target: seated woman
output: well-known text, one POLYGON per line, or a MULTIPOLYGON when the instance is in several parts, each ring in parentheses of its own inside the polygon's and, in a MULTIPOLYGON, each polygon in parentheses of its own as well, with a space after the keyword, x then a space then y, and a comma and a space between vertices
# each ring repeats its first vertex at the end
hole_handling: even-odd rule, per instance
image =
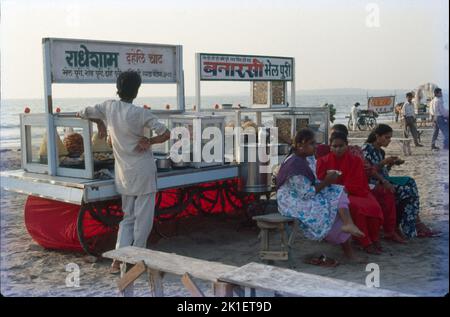
MULTIPOLYGON (((360 157, 364 162, 364 168, 367 178, 374 178, 378 180, 377 184, 370 184, 371 192, 381 207, 383 212, 383 231, 385 239, 400 243, 406 243, 406 241, 398 230, 397 221, 397 211, 395 198, 395 194, 391 191, 391 187, 386 183, 382 182, 383 178, 378 173, 376 168, 370 162, 365 159, 363 151, 361 147, 356 145, 348 145, 348 149, 351 154, 360 157)), ((324 144, 317 148, 316 155, 317 159, 330 153, 330 146, 324 144)), ((349 132, 346 126, 342 124, 335 124, 331 129, 331 133, 336 132, 342 132, 348 137, 349 132)))
POLYGON ((353 254, 350 242, 351 235, 359 237, 365 236, 355 225, 352 220, 348 208, 349 201, 342 185, 331 185, 337 177, 337 173, 329 173, 322 182, 318 181, 315 174, 315 162, 314 155, 316 142, 314 132, 309 129, 302 129, 295 137, 292 152, 282 163, 276 179, 278 210, 283 215, 297 218, 306 237, 313 240, 326 240, 332 243, 342 245, 345 255, 352 260, 358 259, 353 254))
POLYGON ((334 182, 344 186, 350 201, 350 210, 352 218, 357 226, 366 236, 356 239, 368 254, 381 254, 382 250, 379 237, 379 233, 383 218, 383 213, 380 206, 370 191, 367 178, 364 170, 363 161, 360 157, 351 154, 348 148, 348 142, 347 137, 344 133, 338 132, 333 132, 330 138, 331 152, 317 160, 317 175, 320 180, 324 179, 328 171, 333 170, 337 170, 343 174, 334 182))
POLYGON ((395 195, 397 207, 397 221, 400 227, 401 231, 407 238, 417 237, 432 237, 438 233, 431 230, 420 221, 419 213, 420 207, 418 189, 415 180, 410 177, 390 177, 389 172, 393 165, 397 165, 403 162, 396 157, 385 157, 385 153, 382 147, 387 147, 390 143, 392 137, 393 131, 389 125, 383 124, 379 124, 370 134, 363 147, 364 158, 375 167, 377 171, 369 181, 372 184, 382 186, 392 191, 395 195))

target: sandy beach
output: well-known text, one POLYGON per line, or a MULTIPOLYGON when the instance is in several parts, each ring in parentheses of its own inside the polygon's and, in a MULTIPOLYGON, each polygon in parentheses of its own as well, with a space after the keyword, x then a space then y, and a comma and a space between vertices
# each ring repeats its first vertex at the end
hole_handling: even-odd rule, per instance
MULTIPOLYGON (((408 175, 415 178, 419 187, 421 208, 420 214, 423 221, 434 229, 442 231, 442 236, 435 238, 410 240, 406 246, 382 241, 385 252, 381 255, 368 255, 369 262, 377 263, 380 268, 380 288, 421 296, 442 296, 448 293, 449 285, 449 248, 448 151, 431 152, 430 147, 432 129, 426 128, 422 136, 423 148, 412 147, 412 156, 404 156, 399 145, 395 141, 386 149, 387 155, 397 155, 406 160, 405 164, 392 170, 391 175, 408 175)), ((0 266, 1 292, 3 296, 117 296, 116 284, 118 277, 108 274, 110 262, 105 259, 95 259, 84 254, 45 250, 34 242, 28 234, 24 224, 23 209, 26 196, 1 189, 1 262, 0 266), (70 263, 76 263, 80 269, 80 287, 67 287, 65 281, 68 274, 65 267, 70 263)), ((256 227, 241 227, 243 217, 219 215, 210 217, 200 216, 180 220, 176 223, 165 224, 160 230, 167 238, 155 237, 149 248, 237 266, 259 261, 257 252, 259 248, 258 231, 256 227)), ((304 263, 305 258, 311 255, 324 253, 331 257, 341 258, 341 248, 324 243, 308 241, 298 236, 293 247, 294 262, 298 271, 336 278, 357 283, 364 284, 367 273, 364 264, 342 264, 335 268, 327 268, 314 266, 304 263)), ((164 281, 165 293, 169 296, 190 296, 180 281, 180 277, 168 275, 164 281)), ((15 169, 20 168, 20 151, 13 150, 1 152, 1 170, 15 169)), ((137 296, 150 296, 146 279, 142 276, 136 284, 135 291, 137 296)), ((207 295, 211 295, 210 284, 199 281, 199 285, 207 295)), ((366 137, 368 132, 352 132, 350 137, 366 137)), ((276 262, 275 266, 288 267, 287 263, 276 262)), ((257 296, 272 295, 267 293, 257 292, 257 296)), ((400 137, 401 133, 397 130, 394 136, 400 137)))

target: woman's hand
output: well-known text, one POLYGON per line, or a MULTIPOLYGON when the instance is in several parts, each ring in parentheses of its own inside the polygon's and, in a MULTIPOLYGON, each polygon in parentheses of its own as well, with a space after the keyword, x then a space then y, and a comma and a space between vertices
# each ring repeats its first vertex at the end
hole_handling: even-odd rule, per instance
POLYGON ((335 171, 327 171, 327 173, 323 181, 324 183, 328 184, 332 184, 336 182, 340 175, 335 171))
POLYGON ((385 180, 382 183, 383 187, 393 193, 395 192, 395 188, 394 187, 389 181, 385 180))
POLYGON ((394 165, 397 160, 399 160, 399 158, 395 156, 391 156, 391 157, 386 158, 380 162, 381 165, 392 166, 394 165))

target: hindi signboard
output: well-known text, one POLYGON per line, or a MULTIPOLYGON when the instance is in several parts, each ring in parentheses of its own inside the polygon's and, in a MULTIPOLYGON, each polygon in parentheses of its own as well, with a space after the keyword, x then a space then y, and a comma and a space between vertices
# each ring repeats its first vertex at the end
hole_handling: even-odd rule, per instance
POLYGON ((172 45, 161 45, 83 40, 63 39, 44 39, 50 41, 51 73, 52 83, 115 83, 117 78, 121 72, 130 70, 137 71, 141 76, 143 83, 177 83, 176 67, 177 68, 176 46, 172 45))
POLYGON ((376 111, 378 113, 386 113, 393 112, 394 110, 395 100, 395 96, 384 96, 382 97, 369 97, 368 100, 368 109, 376 111))
POLYGON ((256 56, 248 55, 238 55, 212 54, 200 53, 200 80, 212 80, 249 81, 293 81, 293 58, 285 57, 256 56))

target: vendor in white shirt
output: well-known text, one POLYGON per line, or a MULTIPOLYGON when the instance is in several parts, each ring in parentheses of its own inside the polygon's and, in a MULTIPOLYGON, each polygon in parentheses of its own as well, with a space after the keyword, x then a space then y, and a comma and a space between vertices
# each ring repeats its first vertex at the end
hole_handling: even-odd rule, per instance
POLYGON ((444 101, 442 95, 442 91, 439 87, 434 90, 434 96, 435 96, 431 102, 430 107, 430 118, 434 126, 434 130, 432 138, 432 149, 437 150, 439 149, 435 144, 440 130, 444 137, 444 149, 448 149, 449 143, 449 134, 448 119, 449 113, 448 109, 444 105, 444 101))
MULTIPOLYGON (((120 74, 117 80, 117 90, 120 100, 109 100, 91 107, 87 107, 79 113, 80 117, 90 119, 98 124, 100 137, 106 137, 106 127, 111 139, 115 162, 115 181, 116 189, 122 196, 122 206, 124 217, 120 224, 117 241, 116 248, 128 246, 145 247, 152 228, 154 214, 155 198, 157 190, 156 179, 157 170, 151 149, 151 145, 167 141, 170 137, 170 133, 166 126, 159 122, 157 117, 152 114, 151 110, 131 104, 137 95, 141 82, 141 76, 136 72, 128 71, 120 74), (154 130, 158 135, 149 139, 144 137, 144 127, 154 130)), ((117 274, 120 270, 120 263, 115 261, 112 265, 111 272, 117 274)))
POLYGON ((404 104, 401 111, 401 114, 405 121, 404 124, 405 124, 405 128, 409 126, 416 147, 422 147, 423 145, 419 143, 418 138, 418 132, 416 126, 416 120, 415 115, 414 106, 412 102, 413 98, 413 93, 409 91, 406 95, 407 100, 404 104))

